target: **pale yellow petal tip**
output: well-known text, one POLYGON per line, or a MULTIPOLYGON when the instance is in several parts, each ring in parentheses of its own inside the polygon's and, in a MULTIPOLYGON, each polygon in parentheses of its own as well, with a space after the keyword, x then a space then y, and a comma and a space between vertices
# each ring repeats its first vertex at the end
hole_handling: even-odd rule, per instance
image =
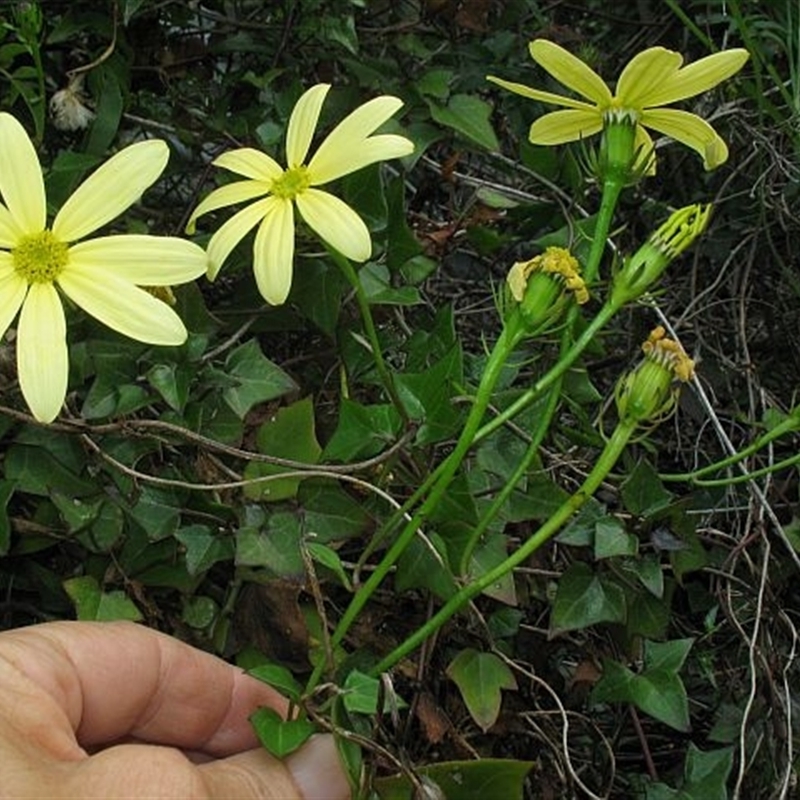
POLYGON ((727 145, 720 137, 717 137, 706 145, 703 156, 704 160, 704 167, 706 171, 711 171, 717 168, 726 162, 729 155, 729 151, 727 145))
POLYGON ((49 424, 55 421, 61 409, 61 403, 56 410, 48 401, 42 402, 34 401, 33 403, 26 398, 30 411, 37 422, 44 424, 49 424))

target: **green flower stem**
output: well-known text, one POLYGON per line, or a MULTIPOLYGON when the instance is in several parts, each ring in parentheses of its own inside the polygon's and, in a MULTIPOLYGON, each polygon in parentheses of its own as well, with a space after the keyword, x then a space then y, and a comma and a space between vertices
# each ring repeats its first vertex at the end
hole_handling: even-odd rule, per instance
POLYGON ((527 472, 531 464, 538 453, 540 445, 548 431, 553 417, 558 406, 562 381, 558 379, 552 386, 548 397, 546 406, 538 420, 530 442, 524 455, 517 465, 514 471, 471 532, 461 557, 459 568, 459 575, 463 577, 468 575, 471 559, 475 549, 488 527, 500 511, 511 494, 527 472))
POLYGON ((410 422, 407 412, 397 393, 392 376, 388 369, 382 354, 382 349, 371 312, 370 305, 362 284, 350 261, 336 250, 329 248, 328 252, 333 260, 341 270, 354 290, 364 326, 371 346, 375 365, 382 384, 402 419, 406 427, 410 422))
POLYGON ((589 287, 596 281, 600 264, 602 260, 618 200, 625 184, 619 177, 608 177, 604 182, 601 202, 589 255, 583 269, 583 277, 589 287))
MULTIPOLYGON (((424 520, 436 506, 454 477, 459 465, 474 442, 506 422, 532 402, 543 392, 561 378, 599 331, 619 309, 608 301, 574 344, 564 353, 555 366, 509 409, 483 428, 479 427, 491 399, 491 394, 506 361, 526 332, 518 312, 510 314, 489 358, 471 410, 454 449, 435 474, 435 480, 426 481, 432 488, 426 499, 405 526, 366 582, 359 588, 331 636, 331 647, 340 644, 353 622, 411 541, 424 520)), ((617 201, 624 185, 623 181, 615 177, 605 181, 592 247, 584 272, 588 284, 595 279, 604 252, 617 201)), ((363 292, 351 264, 347 263, 345 273, 353 284, 360 302, 363 292)), ((390 526, 386 526, 374 537, 379 540, 388 533, 410 505, 406 503, 401 511, 394 513, 390 526)), ((310 691, 317 686, 325 666, 321 662, 314 670, 306 687, 310 691)), ((565 338, 574 326, 576 311, 569 315, 565 338)), ((418 489, 414 498, 423 496, 418 489)))
MULTIPOLYGON (((748 482, 755 479, 765 476, 800 463, 800 453, 783 460, 757 470, 749 471, 739 475, 732 477, 713 479, 704 479, 695 477, 691 475, 686 480, 694 485, 710 487, 715 486, 725 486, 748 482)), ((673 478, 676 476, 667 476, 673 478)))
POLYGON ((561 378, 574 363, 598 333, 611 319, 619 311, 619 306, 607 301, 594 318, 584 330, 580 336, 559 359, 557 363, 529 389, 506 409, 478 430, 475 436, 475 442, 480 441, 513 418, 533 402, 557 380, 561 378))
MULTIPOLYGON (((456 471, 472 444, 476 433, 491 400, 493 390, 508 358, 526 333, 520 314, 515 310, 508 317, 505 325, 489 357, 471 409, 455 447, 436 474, 436 479, 428 496, 404 527, 367 580, 357 591, 331 636, 331 647, 336 647, 342 641, 350 627, 370 598, 410 543, 424 520, 437 505, 455 475, 456 471)), ((307 685, 308 692, 314 689, 321 677, 325 664, 319 663, 313 672, 307 685)), ((384 527, 376 536, 384 537, 391 529, 384 527)))
MULTIPOLYGON (((477 432, 475 442, 479 441, 510 420, 538 398, 555 380, 560 378, 575 361, 595 336, 619 310, 620 306, 607 300, 590 324, 567 352, 563 353, 554 367, 507 409, 477 432)), ((625 184, 620 176, 610 176, 605 179, 602 196, 590 252, 583 269, 583 275, 587 285, 591 285, 596 279, 603 256, 617 203, 625 184)), ((577 317, 577 310, 573 307, 567 321, 567 329, 574 329, 574 324, 577 317)))
POLYGON ((471 600, 525 561, 540 547, 551 538, 594 493, 612 469, 636 429, 636 423, 630 420, 619 422, 591 471, 579 489, 539 528, 537 532, 502 563, 479 578, 461 589, 429 620, 383 659, 370 671, 376 675, 391 669, 395 664, 414 650, 467 604, 471 600))
MULTIPOLYGON (((689 482, 699 485, 723 485, 729 482, 739 482, 739 479, 720 479, 709 482, 699 480, 704 476, 731 466, 754 454, 774 440, 790 432, 800 428, 800 409, 794 409, 788 417, 750 445, 726 458, 691 472, 679 474, 660 474, 659 477, 666 482, 689 482)), ((745 476, 741 476, 741 480, 747 480, 789 466, 797 461, 800 456, 795 456, 755 472, 750 472, 745 476)))

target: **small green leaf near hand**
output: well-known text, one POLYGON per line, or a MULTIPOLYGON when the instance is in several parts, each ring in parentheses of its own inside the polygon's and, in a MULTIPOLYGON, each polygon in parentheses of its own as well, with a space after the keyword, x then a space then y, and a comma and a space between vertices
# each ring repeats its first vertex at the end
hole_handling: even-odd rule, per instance
POLYGON ((497 656, 491 653, 481 653, 472 649, 465 649, 456 655, 446 670, 447 674, 456 684, 473 719, 486 732, 496 721, 500 710, 502 689, 517 689, 517 683, 509 667, 497 656))

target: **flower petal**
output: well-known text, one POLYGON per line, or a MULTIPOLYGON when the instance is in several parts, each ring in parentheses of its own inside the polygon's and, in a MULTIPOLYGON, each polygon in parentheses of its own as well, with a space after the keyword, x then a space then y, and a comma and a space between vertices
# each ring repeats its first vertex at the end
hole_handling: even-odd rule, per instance
POLYGON ((358 214, 345 203, 333 195, 317 189, 309 189, 296 197, 295 201, 304 220, 323 240, 350 259, 361 262, 365 261, 371 256, 372 246, 370 234, 365 224, 358 214))
POLYGON ((261 220, 266 216, 275 204, 290 202, 273 196, 269 196, 248 206, 237 213, 223 224, 214 234, 208 244, 207 253, 209 261, 207 273, 208 279, 214 281, 222 265, 230 253, 247 233, 261 220))
POLYGON ((306 158, 318 121, 322 105, 330 88, 330 84, 317 84, 305 92, 297 102, 291 114, 287 130, 286 147, 287 167, 290 168, 302 165, 306 158))
POLYGON ((593 107, 588 110, 576 110, 572 109, 556 111, 546 114, 535 121, 530 128, 529 139, 533 144, 550 146, 578 140, 595 134, 601 131, 603 127, 602 113, 593 107))
POLYGON ((641 124, 668 136, 698 152, 704 160, 705 170, 712 170, 726 161, 728 157, 728 147, 710 124, 696 115, 681 110, 660 108, 645 110, 641 120, 641 124))
POLYGON ((0 252, 0 337, 3 336, 19 311, 27 292, 28 286, 27 282, 14 270, 11 254, 0 252))
POLYGON ((68 375, 68 357, 66 339, 66 325, 63 308, 53 283, 35 283, 30 286, 22 308, 17 329, 17 366, 21 391, 35 418, 41 422, 51 423, 61 410, 66 394, 68 375))
POLYGON ((40 232, 44 229, 46 222, 46 200, 41 168, 35 149, 23 126, 9 113, 0 113, 0 191, 10 214, 17 226, 27 234, 40 232))
POLYGON ((59 286, 74 302, 88 313, 114 330, 136 340, 151 344, 171 346, 183 344, 187 337, 187 332, 180 318, 167 304, 124 279, 111 275, 101 267, 71 264, 69 269, 61 273, 58 278, 59 286))
POLYGON ((181 284, 195 279, 207 271, 208 261, 205 251, 201 247, 186 240, 174 237, 143 235, 119 235, 91 239, 70 247, 68 271, 74 267, 94 269, 141 286, 169 286, 181 284))
POLYGON ((661 84, 677 73, 683 61, 681 54, 662 47, 651 47, 635 55, 624 68, 616 85, 616 98, 623 107, 629 109, 639 109, 652 104, 651 95, 658 90, 661 84))
POLYGON ((213 164, 247 178, 270 183, 281 176, 284 170, 274 159, 265 153, 253 148, 241 148, 224 153, 215 159, 213 164))
POLYGON ((705 57, 684 67, 662 80, 645 99, 645 106, 658 106, 670 104, 702 93, 712 88, 736 73, 742 68, 749 57, 748 51, 740 48, 735 48, 705 57))
POLYGON ((646 129, 637 123, 635 130, 634 141, 634 150, 636 154, 636 158, 633 167, 634 170, 643 170, 643 174, 651 177, 655 175, 657 162, 655 152, 655 147, 652 139, 646 129))
POLYGON ((186 226, 186 232, 191 235, 195 232, 197 219, 208 212, 231 205, 250 200, 268 194, 271 190, 271 184, 255 180, 245 180, 236 182, 219 187, 208 194, 194 210, 186 226))
POLYGON ((62 207, 54 220, 52 228, 53 234, 62 241, 71 242, 82 238, 118 216, 138 200, 145 190, 155 182, 164 170, 169 157, 169 149, 164 141, 153 139, 129 145, 109 159, 90 175, 75 191, 62 207))
POLYGON ((324 183, 352 171, 346 165, 357 160, 353 158, 362 147, 370 135, 402 106, 402 101, 398 98, 390 96, 379 96, 358 107, 340 122, 323 141, 308 165, 309 172, 315 183, 324 183), (323 180, 316 176, 325 176, 323 180))
POLYGON ((538 38, 530 43, 529 50, 533 59, 557 80, 565 86, 600 106, 608 105, 611 101, 612 96, 609 88, 599 75, 581 60, 553 42, 538 38))
POLYGON ((324 184, 344 175, 349 174, 371 164, 382 161, 405 156, 411 154, 414 150, 414 143, 403 136, 391 134, 381 134, 372 136, 358 143, 334 161, 322 162, 322 168, 317 166, 316 155, 312 160, 308 168, 312 186, 324 184))
POLYGON ((13 248, 22 236, 24 236, 24 230, 15 219, 4 205, 0 204, 0 247, 13 248))
POLYGON ((567 108, 587 110, 597 109, 596 105, 553 93, 534 89, 523 84, 508 81, 492 76, 487 76, 487 80, 515 93, 540 102, 561 106, 567 108))
POLYGON ((295 237, 293 207, 291 201, 275 205, 264 219, 257 232, 254 245, 254 273, 259 290, 264 299, 272 305, 279 305, 285 302, 290 290, 292 281, 295 237))

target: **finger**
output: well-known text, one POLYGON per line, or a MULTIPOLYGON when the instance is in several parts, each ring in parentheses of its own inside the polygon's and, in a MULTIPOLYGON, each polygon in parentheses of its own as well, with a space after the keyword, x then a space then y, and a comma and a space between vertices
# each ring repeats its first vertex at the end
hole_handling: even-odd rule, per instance
POLYGON ((269 706, 284 714, 287 702, 276 691, 216 657, 193 648, 170 637, 132 623, 53 622, 0 634, 0 656, 29 678, 65 712, 81 744, 91 746, 132 736, 145 741, 201 751, 218 757, 256 746, 257 742, 247 718, 259 705, 269 706))
POLYGON ((72 765, 60 784, 48 796, 56 800, 79 797, 83 800, 107 800, 113 796, 130 800, 185 800, 189 798, 195 800, 304 800, 286 767, 262 749, 243 752, 199 767, 191 763, 180 751, 170 748, 139 744, 126 744, 109 747, 77 765, 72 765))
POLYGON ((287 759, 286 764, 304 800, 348 800, 351 796, 350 787, 342 767, 333 735, 318 735, 312 737, 306 744, 287 759))
MULTIPOLYGON (((210 798, 233 798, 273 800, 315 800, 315 798, 304 798, 286 766, 262 749, 258 749, 241 753, 197 767, 210 798)), ((328 800, 339 800, 331 795, 328 800)))

